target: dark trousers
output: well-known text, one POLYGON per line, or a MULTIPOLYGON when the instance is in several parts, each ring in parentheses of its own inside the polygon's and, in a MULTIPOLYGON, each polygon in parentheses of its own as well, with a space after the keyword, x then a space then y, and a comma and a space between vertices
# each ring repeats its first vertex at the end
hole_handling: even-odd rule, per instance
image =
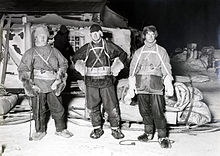
POLYGON ((61 131, 66 128, 64 112, 64 108, 62 104, 62 100, 61 96, 57 97, 53 92, 48 92, 50 93, 41 93, 37 96, 32 98, 33 117, 35 121, 35 126, 36 132, 46 132, 46 120, 48 108, 49 108, 51 115, 55 122, 56 131, 61 131))
POLYGON ((145 133, 149 134, 153 134, 155 127, 158 131, 158 137, 165 137, 167 136, 166 132, 167 134, 166 125, 167 127, 166 119, 164 115, 165 107, 165 103, 164 98, 162 95, 150 94, 138 94, 137 97, 139 107, 139 111, 143 119, 143 122, 145 126, 145 133))
POLYGON ((87 107, 89 109, 90 113, 91 122, 93 127, 98 127, 102 126, 102 120, 101 105, 103 102, 103 107, 106 112, 107 112, 109 121, 112 128, 113 127, 118 127, 120 118, 119 117, 119 109, 118 100, 116 94, 115 88, 112 84, 112 86, 103 88, 86 87, 86 91, 87 107))

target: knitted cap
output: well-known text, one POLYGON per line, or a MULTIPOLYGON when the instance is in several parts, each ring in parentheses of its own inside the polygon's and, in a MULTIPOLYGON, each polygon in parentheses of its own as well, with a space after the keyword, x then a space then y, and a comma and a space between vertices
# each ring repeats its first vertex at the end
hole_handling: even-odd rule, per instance
POLYGON ((48 36, 49 38, 49 32, 47 27, 43 25, 36 27, 34 34, 35 37, 41 34, 44 34, 48 36))
POLYGON ((90 28, 90 33, 95 32, 102 31, 102 30, 101 26, 97 24, 93 24, 90 28))

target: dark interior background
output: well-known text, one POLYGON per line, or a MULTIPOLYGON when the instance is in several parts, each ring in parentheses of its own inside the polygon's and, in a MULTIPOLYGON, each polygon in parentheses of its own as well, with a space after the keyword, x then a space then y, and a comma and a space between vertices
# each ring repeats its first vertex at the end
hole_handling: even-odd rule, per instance
POLYGON ((186 47, 187 43, 193 42, 198 44, 198 50, 205 46, 213 46, 217 49, 220 48, 220 0, 108 0, 108 6, 113 10, 118 13, 127 18, 130 26, 141 30, 144 26, 153 24, 157 27, 159 34, 157 39, 159 43, 167 49, 169 53, 173 53, 174 49, 179 47, 181 48, 186 47))

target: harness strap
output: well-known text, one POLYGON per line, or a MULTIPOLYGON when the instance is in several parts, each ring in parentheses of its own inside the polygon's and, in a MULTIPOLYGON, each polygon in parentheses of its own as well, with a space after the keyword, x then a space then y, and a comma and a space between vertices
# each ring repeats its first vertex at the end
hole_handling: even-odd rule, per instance
MULTIPOLYGON (((102 39, 102 46, 100 47, 93 47, 92 42, 90 42, 91 49, 88 47, 90 46, 88 46, 86 54, 85 62, 86 62, 89 56, 90 51, 93 51, 94 55, 95 53, 96 59, 94 63, 93 62, 92 69, 98 61, 102 64, 103 68, 104 66, 103 62, 100 58, 101 54, 104 52, 107 57, 110 58, 109 54, 107 52, 107 48, 105 51, 105 47, 108 48, 105 46, 106 44, 105 40, 102 39), (97 54, 95 50, 99 49, 98 50, 100 49, 101 50, 99 54, 97 54)), ((108 59, 109 67, 110 65, 110 60, 108 59)))
POLYGON ((131 76, 134 76, 136 69, 140 59, 142 53, 145 46, 143 46, 137 60, 136 64, 135 64, 133 72, 131 76))
POLYGON ((47 58, 48 59, 44 59, 42 55, 40 55, 38 51, 34 48, 35 51, 40 58, 44 61, 46 65, 54 71, 55 71, 53 67, 50 65, 48 61, 52 53, 52 49, 51 48, 50 53, 47 58))
MULTIPOLYGON (((92 68, 95 66, 98 61, 102 64, 103 67, 104 65, 101 59, 100 58, 101 55, 104 49, 104 45, 101 47, 93 47, 90 41, 90 44, 92 48, 91 47, 90 51, 93 51, 94 55, 95 53, 96 59, 94 63, 93 62, 92 68), (98 55, 95 50, 96 49, 101 49, 100 53, 98 55)), ((103 42, 102 43, 103 45, 103 42)))
MULTIPOLYGON (((156 51, 145 51, 143 50, 145 46, 146 45, 144 45, 141 50, 141 51, 139 55, 136 63, 132 74, 131 76, 134 76, 136 69, 142 54, 145 53, 153 53, 157 54, 161 62, 164 67, 166 72, 168 73, 166 74, 170 74, 168 71, 167 67, 165 65, 164 61, 163 61, 161 56, 158 51, 158 45, 156 45, 156 51)), ((148 54, 147 58, 149 56, 148 54)))

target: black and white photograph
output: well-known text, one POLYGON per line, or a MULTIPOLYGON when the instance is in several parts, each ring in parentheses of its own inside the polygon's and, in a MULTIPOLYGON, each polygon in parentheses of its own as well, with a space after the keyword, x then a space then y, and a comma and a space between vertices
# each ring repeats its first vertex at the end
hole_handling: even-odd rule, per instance
POLYGON ((0 0, 0 156, 135 156, 220 156, 220 12, 220 0, 0 0))

